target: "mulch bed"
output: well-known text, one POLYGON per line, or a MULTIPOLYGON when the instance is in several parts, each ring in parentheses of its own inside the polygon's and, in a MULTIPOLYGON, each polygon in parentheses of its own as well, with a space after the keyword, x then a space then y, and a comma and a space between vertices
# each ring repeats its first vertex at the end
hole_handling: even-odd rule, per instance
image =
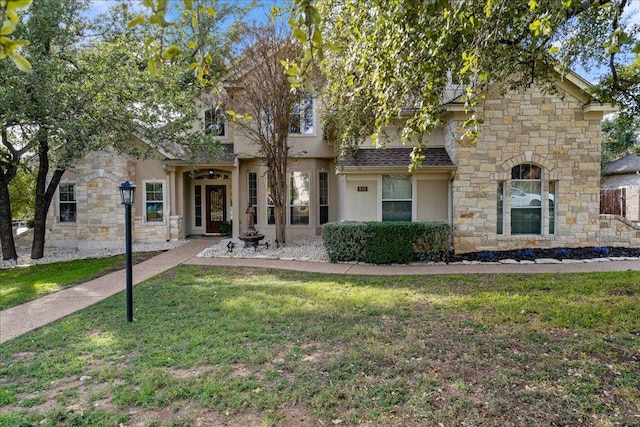
POLYGON ((451 255, 449 260, 450 262, 469 261, 474 261, 493 262, 508 259, 513 259, 518 261, 548 258, 560 260, 569 259, 576 259, 574 260, 610 257, 640 257, 640 248, 610 247, 586 247, 582 248, 555 248, 549 249, 531 248, 503 251, 486 251, 451 255))

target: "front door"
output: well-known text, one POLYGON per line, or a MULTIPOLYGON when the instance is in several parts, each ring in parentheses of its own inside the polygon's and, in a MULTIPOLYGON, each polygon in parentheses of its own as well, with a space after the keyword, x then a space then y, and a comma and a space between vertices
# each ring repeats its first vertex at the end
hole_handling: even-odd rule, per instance
POLYGON ((221 224, 226 221, 226 186, 208 185, 206 188, 206 233, 219 233, 221 224))

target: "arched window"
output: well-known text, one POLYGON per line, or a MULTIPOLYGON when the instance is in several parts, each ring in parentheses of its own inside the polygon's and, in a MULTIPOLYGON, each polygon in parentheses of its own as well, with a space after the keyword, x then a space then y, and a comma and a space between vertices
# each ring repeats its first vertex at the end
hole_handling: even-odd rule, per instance
POLYGON ((530 235, 555 234, 555 182, 545 180, 544 171, 540 166, 526 163, 514 166, 511 170, 511 176, 509 180, 498 183, 498 198, 497 211, 498 215, 497 234, 504 234, 504 230, 510 229, 510 235, 530 235), (510 216, 503 215, 510 210, 510 216), (549 225, 545 233, 545 224, 549 225))

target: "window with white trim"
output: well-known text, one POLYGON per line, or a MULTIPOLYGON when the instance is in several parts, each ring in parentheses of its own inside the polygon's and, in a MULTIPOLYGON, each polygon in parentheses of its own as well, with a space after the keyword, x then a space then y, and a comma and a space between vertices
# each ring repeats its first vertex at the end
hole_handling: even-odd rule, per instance
POLYGON ((289 126, 289 134, 313 135, 314 131, 313 97, 310 95, 303 95, 294 104, 290 115, 289 126))
POLYGON ((145 221, 150 222, 162 222, 164 219, 164 181, 151 181, 144 183, 144 199, 145 221))
POLYGON ((319 180, 318 178, 319 186, 318 200, 319 210, 319 224, 324 224, 329 222, 329 179, 328 172, 319 172, 319 180))
POLYGON ((290 172, 289 187, 289 192, 290 196, 289 201, 289 207, 290 211, 289 220, 290 225, 310 225, 310 186, 309 184, 310 176, 308 172, 290 172))
POLYGON ((411 175, 382 175, 382 221, 412 221, 412 179, 411 175))
POLYGON ((510 235, 530 235, 555 234, 556 181, 547 181, 544 176, 544 170, 538 165, 527 163, 514 166, 511 170, 511 179, 498 183, 497 194, 497 234, 505 234, 505 230, 510 229, 510 235), (548 227, 545 231, 544 223, 548 223, 548 227), (510 208, 510 216, 505 214, 510 208), (510 197, 504 197, 510 193, 510 197))
POLYGON ((63 183, 59 185, 59 222, 76 222, 77 210, 76 187, 76 183, 63 183))
POLYGON ((204 132, 212 136, 221 137, 225 137, 225 116, 223 107, 218 107, 209 109, 204 112, 204 122, 203 124, 204 132))

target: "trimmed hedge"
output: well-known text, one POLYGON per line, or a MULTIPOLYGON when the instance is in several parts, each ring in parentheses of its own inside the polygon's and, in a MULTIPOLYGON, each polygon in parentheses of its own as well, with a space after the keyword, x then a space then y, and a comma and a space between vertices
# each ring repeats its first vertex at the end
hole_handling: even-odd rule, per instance
POLYGON ((446 223, 438 221, 431 222, 350 222, 328 223, 323 226, 322 235, 330 262, 347 261, 363 262, 377 264, 401 263, 405 264, 415 260, 426 261, 447 261, 451 248, 451 227, 446 223))

